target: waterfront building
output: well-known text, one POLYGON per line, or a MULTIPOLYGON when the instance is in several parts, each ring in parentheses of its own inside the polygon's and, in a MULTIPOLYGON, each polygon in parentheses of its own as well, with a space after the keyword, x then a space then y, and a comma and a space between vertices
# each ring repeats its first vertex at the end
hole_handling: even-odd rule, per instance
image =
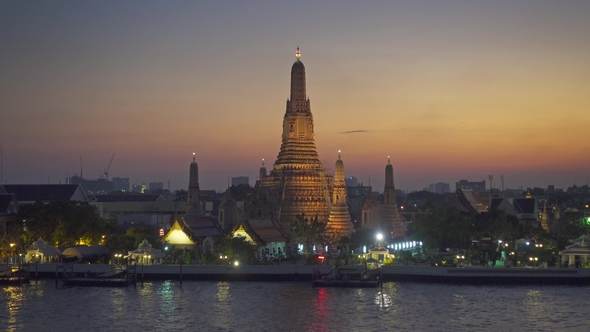
POLYGON ((561 259, 562 266, 566 265, 570 267, 588 267, 588 256, 590 256, 590 237, 583 235, 578 238, 570 241, 573 244, 566 246, 565 250, 559 252, 561 259))
POLYGON ((287 253, 287 242, 288 236, 278 224, 270 218, 250 218, 246 219, 241 219, 234 229, 231 233, 233 237, 243 236, 248 242, 257 247, 257 258, 260 260, 270 260, 280 258, 285 258, 287 253))
POLYGON ((221 235, 225 236, 226 234, 219 222, 217 218, 203 210, 200 198, 199 174, 195 155, 193 152, 193 160, 189 168, 189 182, 186 213, 181 216, 175 215, 170 231, 163 237, 167 242, 178 247, 188 248, 192 248, 209 258, 215 252, 214 241, 214 237, 221 235))
POLYGON ((163 241, 168 244, 173 245, 177 249, 185 249, 194 250, 197 246, 199 244, 199 240, 189 227, 180 219, 175 219, 169 231, 164 235, 163 241))
POLYGON ((150 243, 145 238, 139 245, 137 249, 128 252, 128 258, 136 264, 150 265, 157 264, 161 264, 163 259, 165 255, 161 250, 154 249, 150 243))
POLYGON ((43 238, 39 237, 32 245, 26 248, 27 253, 25 257, 25 262, 34 263, 51 263, 60 262, 62 254, 58 249, 47 244, 47 243, 43 238))

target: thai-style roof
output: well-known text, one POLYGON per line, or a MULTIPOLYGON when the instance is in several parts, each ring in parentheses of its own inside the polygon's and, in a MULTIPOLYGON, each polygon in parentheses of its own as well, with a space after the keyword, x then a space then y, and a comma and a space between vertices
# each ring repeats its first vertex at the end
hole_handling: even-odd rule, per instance
POLYGON ((88 198, 81 185, 77 184, 27 184, 23 185, 3 185, 7 193, 14 193, 17 199, 20 203, 27 202, 31 202, 33 203, 37 201, 45 202, 49 202, 63 200, 72 200, 88 202, 88 198))
POLYGON ((186 225, 190 228, 199 239, 202 239, 219 235, 223 236, 227 234, 223 230, 217 219, 210 217, 197 217, 195 218, 191 218, 191 220, 185 220, 186 225))
POLYGON ((583 235, 576 239, 570 240, 571 243, 578 244, 586 246, 590 246, 590 237, 587 236, 587 235, 583 235))
POLYGON ((164 239, 168 241, 169 235, 173 233, 175 231, 180 231, 184 233, 193 244, 196 244, 200 242, 199 238, 196 235, 190 228, 182 219, 180 220, 176 219, 168 232, 165 236, 164 239))
POLYGON ((534 198, 515 198, 513 201, 513 206, 517 213, 522 214, 536 214, 537 212, 535 206, 536 202, 534 198))
POLYGON ((573 245, 567 246, 565 250, 564 250, 558 253, 561 255, 590 255, 590 246, 586 245, 574 244, 573 245))
POLYGON ((27 253, 31 253, 33 254, 38 253, 43 255, 44 256, 58 256, 63 254, 58 250, 58 249, 47 244, 46 240, 45 242, 40 236, 31 246, 27 248, 27 253))
POLYGON ((64 250, 62 254, 67 258, 77 257, 78 259, 87 258, 97 257, 109 255, 109 251, 106 247, 98 245, 93 246, 80 246, 70 247, 64 250))
POLYGON ((463 189, 459 188, 456 193, 459 200, 463 206, 469 211, 473 213, 477 213, 477 214, 488 211, 488 207, 482 202, 477 194, 474 190, 470 189, 463 189))
POLYGON ((246 218, 240 220, 234 229, 234 232, 241 227, 245 230, 247 234, 251 236, 254 241, 260 245, 263 245, 273 243, 287 242, 288 237, 279 224, 275 222, 270 218, 251 218, 245 219, 246 218))
POLYGON ((166 255, 160 250, 152 248, 152 245, 146 240, 148 239, 145 239, 139 244, 138 249, 131 251, 128 252, 129 255, 149 255, 153 259, 163 258, 166 255))
POLYGON ((0 216, 5 215, 9 215, 18 213, 18 204, 16 200, 15 194, 0 193, 0 216))
POLYGON ((92 197, 91 200, 95 202, 161 202, 166 201, 162 195, 154 194, 110 194, 108 195, 97 195, 92 197))

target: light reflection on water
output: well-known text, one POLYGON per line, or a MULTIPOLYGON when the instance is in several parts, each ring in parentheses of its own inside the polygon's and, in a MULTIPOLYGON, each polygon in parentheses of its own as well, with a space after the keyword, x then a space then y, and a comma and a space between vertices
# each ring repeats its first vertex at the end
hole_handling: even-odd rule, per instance
POLYGON ((306 282, 291 283, 219 282, 184 282, 182 289, 176 281, 148 282, 135 288, 75 288, 55 289, 53 281, 40 280, 38 285, 33 284, 21 287, 3 287, 0 299, 0 330, 13 331, 97 331, 121 331, 126 330, 149 331, 173 331, 186 330, 219 331, 404 331, 484 331, 493 330, 578 331, 587 329, 586 308, 590 288, 559 286, 472 286, 414 283, 385 283, 382 289, 313 288, 306 282))

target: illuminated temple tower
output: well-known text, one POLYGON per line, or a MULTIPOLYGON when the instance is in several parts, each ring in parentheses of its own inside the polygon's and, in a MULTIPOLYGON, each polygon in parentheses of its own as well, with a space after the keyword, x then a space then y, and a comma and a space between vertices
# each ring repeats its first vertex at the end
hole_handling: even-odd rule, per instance
POLYGON ((338 159, 335 164, 333 188, 331 207, 328 225, 328 231, 332 233, 336 239, 346 236, 346 237, 350 237, 352 232, 352 226, 349 209, 348 210, 347 197, 344 170, 344 165, 341 159, 339 150, 338 159))
POLYGON ((380 213, 381 217, 381 224, 384 231, 389 231, 392 238, 397 238, 404 237, 405 231, 402 223, 402 219, 399 214, 397 208, 395 186, 394 187, 393 167, 388 156, 388 163, 385 169, 385 175, 384 198, 380 213))
POLYGON ((278 156, 269 174, 265 175, 262 171, 257 185, 261 199, 266 201, 264 208, 259 205, 254 207, 260 216, 260 211, 267 211, 273 219, 279 221, 284 230, 289 232, 293 221, 298 214, 303 214, 309 219, 317 217, 320 221, 327 222, 329 218, 331 178, 326 172, 320 160, 315 146, 313 117, 310 108, 310 102, 306 95, 305 67, 300 60, 300 53, 298 48, 296 54, 297 59, 291 68, 291 84, 290 97, 287 101, 283 123, 282 142, 278 156))

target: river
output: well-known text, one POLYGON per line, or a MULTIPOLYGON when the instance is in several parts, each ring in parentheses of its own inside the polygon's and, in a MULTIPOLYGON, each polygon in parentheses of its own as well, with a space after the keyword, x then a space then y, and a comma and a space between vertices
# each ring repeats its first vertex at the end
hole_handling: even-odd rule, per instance
POLYGON ((493 331, 587 331, 590 327, 588 308, 590 301, 590 288, 577 286, 480 286, 402 282, 384 284, 382 289, 364 289, 312 288, 308 282, 184 282, 181 288, 177 281, 147 282, 134 288, 113 288, 77 287, 56 289, 53 280, 41 280, 21 287, 3 287, 0 299, 0 330, 7 331, 493 331))

